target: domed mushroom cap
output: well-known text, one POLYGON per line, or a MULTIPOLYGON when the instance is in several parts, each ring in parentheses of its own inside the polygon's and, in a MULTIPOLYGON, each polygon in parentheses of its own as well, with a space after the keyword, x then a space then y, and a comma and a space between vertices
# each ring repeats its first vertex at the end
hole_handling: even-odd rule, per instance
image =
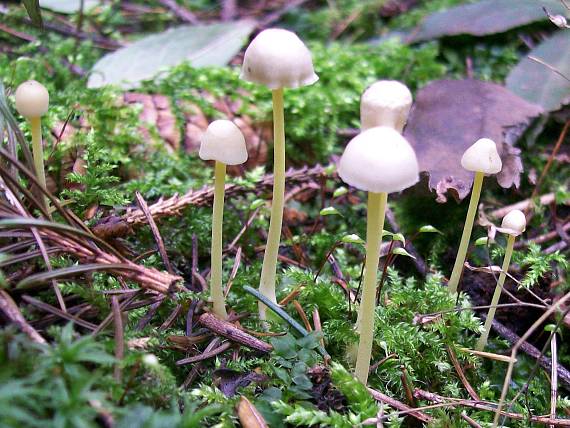
POLYGON ((388 193, 401 191, 417 183, 419 179, 419 170, 415 152, 409 143, 399 132, 389 127, 375 127, 364 131, 349 142, 339 162, 338 172, 343 181, 359 189, 376 193, 384 192, 388 193))
POLYGON ((228 120, 216 120, 210 124, 204 134, 202 135, 199 153, 200 158, 204 160, 215 160, 223 163, 227 165, 236 165, 245 163, 248 159, 248 155, 244 136, 238 127, 232 122, 228 120))
POLYGON ((15 100, 16 108, 21 115, 28 118, 35 118, 43 116, 47 112, 49 105, 49 94, 46 88, 40 83, 34 80, 29 80, 19 85, 15 94, 15 100))
POLYGON ((461 164, 464 169, 474 172, 482 172, 486 174, 495 174, 500 172, 502 168, 502 162, 497 150, 496 143, 492 140, 487 138, 483 138, 478 140, 464 152, 461 160, 461 164))
POLYGON ((273 90, 285 87, 294 88, 313 84, 319 79, 315 73, 310 52, 303 42, 292 32, 281 29, 267 29, 258 34, 246 49, 240 78, 256 83, 262 84, 273 90))
POLYGON ((391 80, 381 80, 371 85, 363 94, 361 98, 360 110, 361 116, 361 128, 364 130, 378 126, 387 126, 392 127, 401 133, 407 120, 413 99, 410 91, 405 85, 400 82, 391 80))
POLYGON ((523 212, 519 210, 512 210, 503 218, 501 228, 505 229, 504 232, 514 236, 517 236, 524 232, 526 228, 526 218, 523 212))

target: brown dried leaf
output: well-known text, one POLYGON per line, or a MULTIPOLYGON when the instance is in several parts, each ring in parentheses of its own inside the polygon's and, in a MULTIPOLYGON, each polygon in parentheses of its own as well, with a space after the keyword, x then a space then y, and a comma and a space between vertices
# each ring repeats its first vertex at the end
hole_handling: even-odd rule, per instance
MULTIPOLYGON (((153 95, 149 95, 145 94, 128 92, 124 94, 124 101, 129 104, 137 103, 142 104, 143 108, 140 117, 141 121, 150 125, 155 125, 161 138, 166 142, 171 149, 176 150, 180 147, 180 133, 176 123, 176 119, 170 107, 170 102, 167 96, 157 94, 153 95)), ((145 127, 141 127, 141 132, 146 140, 152 140, 149 131, 145 127)))
POLYGON ((443 80, 432 82, 419 91, 404 134, 416 150, 421 171, 427 172, 429 179, 429 188, 437 192, 437 202, 446 202, 448 192, 460 201, 469 194, 474 174, 461 168, 460 160, 465 150, 481 137, 490 138, 497 142, 499 152, 503 162, 503 170, 497 176, 498 183, 505 188, 519 185, 521 173, 523 169, 518 150, 512 145, 528 125, 531 119, 543 111, 541 107, 531 104, 515 95, 500 85, 469 79, 463 80, 443 80))
POLYGON ((238 415, 241 425, 245 428, 267 428, 268 426, 260 412, 256 409, 254 405, 244 396, 242 396, 238 405, 237 411, 238 415))

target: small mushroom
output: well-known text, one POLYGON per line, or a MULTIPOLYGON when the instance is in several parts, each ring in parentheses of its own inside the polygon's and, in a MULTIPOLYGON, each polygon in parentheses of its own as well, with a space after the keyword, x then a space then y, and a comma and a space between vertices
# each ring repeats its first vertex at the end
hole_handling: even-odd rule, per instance
POLYGON ((389 126, 401 133, 407 120, 411 107, 413 101, 411 92, 405 85, 400 82, 391 80, 381 80, 371 85, 363 94, 361 98, 360 110, 361 120, 361 129, 364 130, 374 127, 381 126, 389 126))
MULTIPOLYGON (((314 71, 310 52, 301 40, 292 32, 281 29, 267 29, 258 34, 245 51, 241 75, 243 79, 266 86, 272 90, 274 135, 274 176, 273 195, 270 222, 266 247, 264 255, 259 289, 261 293, 276 303, 275 281, 284 205, 285 177, 285 142, 283 89, 310 85, 316 82, 318 78, 314 71)), ((266 317, 266 306, 260 302, 259 307, 259 316, 263 321, 266 317)))
POLYGON ((481 138, 465 151, 462 157, 461 162, 462 167, 467 170, 475 173, 469 206, 456 259, 451 276, 448 283, 449 292, 456 293, 464 265, 479 200, 483 181, 485 174, 496 174, 500 172, 502 168, 502 163, 494 141, 486 138, 481 138))
POLYGON ((497 305, 498 305, 503 287, 511 260, 514 244, 517 237, 525 231, 526 227, 526 219, 524 213, 519 210, 511 210, 503 219, 502 224, 499 230, 508 235, 506 248, 503 263, 497 284, 492 299, 485 323, 483 332, 476 345, 476 350, 483 351, 488 341, 488 337, 495 314, 497 305))
POLYGON ((40 83, 34 80, 29 80, 19 85, 15 93, 15 102, 17 111, 30 122, 32 138, 32 147, 35 170, 39 183, 46 189, 46 182, 43 153, 41 123, 41 117, 47 113, 49 105, 49 94, 46 88, 40 83))
POLYGON ((200 158, 204 160, 215 160, 214 196, 212 224, 211 259, 211 279, 210 290, 214 313, 225 320, 227 316, 222 285, 222 238, 225 185, 226 165, 236 165, 246 163, 248 156, 244 136, 236 125, 228 120, 216 120, 210 124, 202 137, 199 153, 200 158))
POLYGON ((368 376, 373 339, 377 275, 381 241, 388 193, 401 191, 417 183, 419 179, 418 165, 415 153, 409 142, 394 129, 389 127, 375 127, 364 131, 349 142, 339 162, 338 172, 343 181, 357 188, 368 192, 367 221, 366 255, 362 297, 358 316, 357 329, 360 335, 357 354, 355 375, 360 381, 366 384, 368 376))

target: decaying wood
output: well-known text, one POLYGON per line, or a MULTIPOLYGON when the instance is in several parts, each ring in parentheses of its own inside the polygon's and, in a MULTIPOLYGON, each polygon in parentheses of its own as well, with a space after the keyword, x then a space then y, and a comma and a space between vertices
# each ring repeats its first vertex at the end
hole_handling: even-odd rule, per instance
MULTIPOLYGON (((213 187, 206 187, 199 190, 191 190, 183 195, 175 195, 166 199, 160 199, 155 203, 149 206, 149 211, 155 220, 162 217, 179 216, 186 207, 193 206, 203 206, 211 204, 213 200, 214 191, 213 187)), ((146 224, 147 220, 142 210, 132 207, 122 216, 113 215, 103 218, 93 229, 94 234, 104 239, 125 236, 135 227, 146 224)), ((324 166, 319 165, 311 167, 305 167, 298 169, 289 169, 286 174, 286 184, 295 185, 314 180, 321 176, 326 175, 324 166)), ((256 186, 257 191, 266 191, 272 189, 273 183, 273 175, 268 173, 256 186)), ((246 191, 244 187, 237 184, 227 184, 225 190, 226 197, 230 197, 246 191)))
POLYGON ((211 313, 205 313, 199 317, 199 323, 213 332, 239 344, 263 353, 269 353, 273 348, 271 345, 252 336, 237 327, 233 324, 229 322, 221 320, 211 313))

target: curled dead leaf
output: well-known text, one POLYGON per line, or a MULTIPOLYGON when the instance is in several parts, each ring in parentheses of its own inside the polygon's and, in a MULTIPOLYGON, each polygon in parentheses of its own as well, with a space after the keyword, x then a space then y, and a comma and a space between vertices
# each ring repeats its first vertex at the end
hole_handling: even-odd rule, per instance
POLYGON ((436 192, 438 202, 446 202, 448 194, 453 195, 457 200, 461 200, 469 194, 474 174, 461 168, 460 160, 465 150, 477 140, 484 137, 494 139, 503 162, 503 169, 497 177, 498 183, 505 188, 519 185, 523 168, 518 149, 512 146, 529 124, 531 119, 543 112, 542 108, 523 100, 498 84, 469 79, 463 80, 441 80, 430 83, 418 92, 405 131, 405 135, 416 150, 420 170, 428 174, 428 187, 436 192))
POLYGON ((241 425, 245 428, 267 428, 268 426, 260 412, 256 409, 254 405, 244 396, 242 396, 238 405, 237 411, 238 415, 241 425))

